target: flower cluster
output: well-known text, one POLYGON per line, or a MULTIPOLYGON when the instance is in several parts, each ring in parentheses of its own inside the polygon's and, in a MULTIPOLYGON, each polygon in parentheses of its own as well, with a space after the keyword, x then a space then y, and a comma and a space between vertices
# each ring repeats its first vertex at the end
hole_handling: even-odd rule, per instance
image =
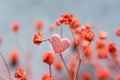
POLYGON ((14 77, 18 79, 19 80, 27 80, 27 78, 23 69, 24 68, 17 68, 15 72, 15 73, 14 77))
POLYGON ((45 54, 44 52, 43 58, 43 62, 44 62, 50 65, 54 62, 55 57, 53 56, 51 52, 46 52, 45 54))
POLYGON ((80 21, 76 18, 75 18, 73 14, 62 14, 60 19, 56 20, 56 25, 59 26, 63 24, 71 26, 69 27, 73 29, 74 29, 80 26, 81 25, 80 21))
POLYGON ((34 44, 40 45, 38 44, 42 43, 43 39, 43 34, 42 34, 39 32, 37 32, 34 36, 33 40, 34 44))
MULTIPOLYGON (((14 78, 18 80, 36 80, 33 73, 31 66, 32 66, 30 62, 33 56, 34 51, 34 47, 40 46, 45 44, 40 44, 43 43, 49 44, 51 45, 47 46, 40 47, 44 48, 45 52, 42 52, 41 48, 40 53, 43 53, 42 57, 41 62, 46 63, 42 65, 48 66, 47 72, 40 77, 40 80, 94 80, 92 79, 99 80, 120 80, 119 70, 120 66, 119 52, 119 47, 117 43, 113 41, 111 41, 108 35, 108 32, 105 31, 100 28, 98 28, 98 26, 91 23, 82 24, 73 14, 62 14, 59 19, 56 20, 56 23, 52 23, 48 28, 50 32, 49 31, 50 36, 43 36, 48 34, 45 33, 44 35, 42 31, 45 26, 43 21, 36 21, 34 24, 35 31, 36 31, 31 42, 32 43, 37 46, 31 46, 31 47, 26 54, 26 52, 20 43, 19 39, 17 35, 15 35, 15 37, 19 50, 15 50, 11 52, 10 52, 9 56, 10 66, 14 69, 16 69, 14 74, 14 78), (67 28, 70 32, 63 31, 64 26, 68 26, 67 28), (99 30, 96 32, 94 32, 93 28, 99 30), (25 61, 22 63, 21 59, 25 61), (22 66, 23 67, 25 68, 23 70, 22 66), (64 69, 65 70, 67 71, 65 73, 64 69), (58 72, 56 74, 55 70, 56 71, 58 72), (67 34, 68 36, 65 35, 67 34), (51 48, 46 48, 49 47, 51 48), (106 64, 108 65, 103 65, 106 64), (115 74, 114 76, 112 75, 115 74)), ((0 60, 2 60, 0 66, 0 78, 7 80, 12 80, 11 73, 9 69, 9 65, 4 58, 4 57, 1 52, 0 55, 0 60), (3 76, 4 73, 8 73, 8 77, 10 79, 5 79, 8 78, 3 76), (7 72, 2 71, 2 69, 6 69, 7 72)), ((11 27, 13 32, 18 33, 20 29, 20 24, 18 23, 14 23, 11 27)), ((115 36, 118 37, 120 36, 120 28, 117 28, 115 32, 115 36)), ((0 46, 2 46, 2 39, 4 39, 0 37, 0 46)), ((41 68, 37 70, 42 70, 41 68)))

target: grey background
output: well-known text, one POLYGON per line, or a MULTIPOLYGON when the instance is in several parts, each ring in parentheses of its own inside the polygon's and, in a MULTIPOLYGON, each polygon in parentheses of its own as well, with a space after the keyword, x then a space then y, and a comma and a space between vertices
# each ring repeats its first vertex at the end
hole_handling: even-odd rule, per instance
MULTIPOLYGON (((33 45, 32 40, 33 36, 35 32, 34 27, 34 22, 38 20, 42 20, 45 24, 45 29, 41 32, 45 34, 45 38, 49 37, 52 33, 49 33, 48 28, 49 25, 54 23, 56 19, 60 17, 61 14, 66 13, 72 13, 76 16, 75 17, 79 18, 82 24, 89 22, 93 24, 99 24, 100 27, 105 30, 109 32, 109 35, 110 39, 115 41, 118 43, 120 43, 118 38, 115 38, 115 36, 114 32, 118 27, 120 24, 120 0, 0 0, 0 36, 4 37, 3 38, 3 43, 1 48, 1 52, 3 52, 6 59, 9 63, 9 59, 8 59, 10 51, 15 50, 19 50, 19 48, 16 42, 15 36, 11 29, 11 25, 16 22, 20 23, 21 27, 21 28, 18 34, 18 37, 20 41, 22 47, 24 48, 26 54, 28 52, 29 48, 33 45)), ((45 43, 40 46, 34 46, 34 49, 32 59, 32 63, 31 61, 33 71, 35 75, 36 79, 36 80, 40 80, 41 75, 46 72, 48 72, 48 66, 42 62, 42 54, 47 51, 51 50, 51 47, 48 46, 51 44, 45 43)), ((70 38, 70 37, 67 32, 63 33, 68 37, 70 38)), ((13 77, 13 75, 14 71, 15 70, 11 71, 13 77)), ((64 28, 64 31, 68 29, 64 28)), ((95 30, 96 33, 99 30, 95 30)))

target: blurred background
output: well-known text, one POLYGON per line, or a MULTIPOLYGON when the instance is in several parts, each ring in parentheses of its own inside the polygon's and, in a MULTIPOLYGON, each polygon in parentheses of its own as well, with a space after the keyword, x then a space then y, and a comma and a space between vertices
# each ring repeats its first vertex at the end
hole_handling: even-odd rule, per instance
MULTIPOLYGON (((35 76, 35 80, 40 80, 40 78, 44 73, 48 72, 48 66, 42 62, 42 56, 44 52, 52 50, 51 49, 50 44, 47 43, 47 42, 39 46, 37 46, 33 45, 32 38, 33 40, 33 35, 35 34, 34 23, 39 20, 41 20, 44 22, 44 26, 45 28, 40 32, 44 34, 45 34, 45 38, 47 38, 51 36, 51 35, 56 32, 49 32, 49 29, 48 29, 50 25, 55 23, 55 20, 59 18, 61 14, 66 13, 70 13, 74 14, 75 17, 79 18, 80 22, 83 24, 89 22, 93 24, 98 24, 103 30, 108 31, 110 39, 115 41, 116 43, 120 43, 118 38, 115 37, 115 30, 119 27, 120 23, 120 0, 0 0, 0 36, 2 37, 3 41, 1 48, 1 51, 5 57, 5 58, 9 64, 9 53, 14 50, 20 51, 18 52, 21 54, 26 54, 31 48, 32 47, 33 54, 32 55, 31 66, 33 70, 33 72, 35 76), (14 24, 15 23, 19 23, 20 25, 20 30, 17 35, 17 39, 19 40, 20 45, 16 43, 16 33, 14 33, 11 29, 12 24, 14 24), (24 49, 24 52, 20 50, 20 46, 24 49)), ((66 37, 70 38, 72 36, 65 31, 68 31, 65 27, 63 30, 66 37)), ((11 67, 10 66, 12 77, 13 77, 15 69, 11 67)), ((24 60, 25 59, 21 58, 21 66, 24 66, 25 64, 24 60)), ((97 32, 97 30, 94 31, 97 32)), ((117 45, 120 46, 120 44, 117 45)))

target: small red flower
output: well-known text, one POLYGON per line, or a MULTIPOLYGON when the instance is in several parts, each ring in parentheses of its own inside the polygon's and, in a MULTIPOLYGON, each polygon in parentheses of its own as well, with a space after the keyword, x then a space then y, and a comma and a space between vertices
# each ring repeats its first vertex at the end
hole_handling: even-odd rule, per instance
POLYGON ((88 47, 85 53, 85 55, 87 58, 91 58, 93 55, 93 51, 91 47, 88 47))
POLYGON ((52 26, 51 24, 49 28, 52 32, 55 28, 55 25, 52 24, 52 26))
POLYGON ((61 71, 63 68, 63 63, 60 61, 56 61, 58 62, 55 62, 54 66, 57 71, 61 71))
POLYGON ((42 44, 43 38, 43 34, 42 34, 39 32, 38 32, 34 35, 33 42, 33 43, 39 45, 41 42, 42 44))
POLYGON ((49 73, 45 73, 47 74, 44 74, 40 80, 55 80, 55 79, 52 75, 51 78, 49 73))
POLYGON ((35 29, 38 31, 42 29, 44 25, 45 24, 41 21, 36 21, 34 27, 35 25, 35 29))
POLYGON ((96 41, 96 46, 98 49, 101 48, 105 47, 105 44, 103 40, 101 39, 100 39, 96 41))
POLYGON ((81 36, 82 30, 80 28, 76 28, 75 30, 74 28, 74 32, 77 34, 80 34, 81 36))
POLYGON ((111 55, 115 57, 117 54, 116 55, 117 48, 115 43, 111 43, 108 45, 108 49, 111 54, 111 55))
POLYGON ((110 73, 109 70, 108 70, 105 68, 99 68, 96 72, 96 74, 99 79, 100 80, 105 80, 109 78, 110 77, 110 73))
POLYGON ((60 19, 56 20, 56 25, 59 26, 62 24, 68 24, 68 26, 71 22, 73 18, 73 14, 62 14, 60 19))
POLYGON ((60 26, 62 24, 58 18, 55 23, 57 25, 55 26, 60 26))
POLYGON ((27 78, 23 69, 24 68, 17 68, 15 72, 14 77, 20 80, 27 80, 27 78))
POLYGON ((106 47, 102 47, 104 48, 100 48, 97 50, 98 56, 99 58, 104 59, 102 58, 107 58, 108 56, 108 51, 106 47))
POLYGON ((60 20, 60 22, 64 24, 68 24, 68 26, 71 22, 74 16, 72 15, 74 14, 62 14, 60 20))
POLYGON ((52 54, 51 52, 46 52, 43 56, 43 62, 44 62, 50 65, 54 62, 55 58, 52 54))
POLYGON ((16 51, 12 51, 10 54, 10 60, 13 65, 16 64, 17 64, 19 56, 19 53, 16 51))
POLYGON ((70 28, 74 29, 80 26, 81 24, 79 20, 77 18, 73 18, 71 22, 70 23, 70 28))
POLYGON ((105 31, 101 30, 98 34, 99 38, 102 39, 106 39, 108 37, 108 33, 105 31))
POLYGON ((20 25, 17 23, 16 23, 12 25, 12 29, 15 33, 16 32, 20 29, 20 25))
POLYGON ((117 36, 120 36, 120 27, 115 31, 117 32, 115 32, 117 36))
POLYGON ((90 31, 87 31, 84 36, 84 38, 88 41, 92 41, 94 38, 94 32, 90 31))
POLYGON ((84 72, 82 76, 83 76, 83 80, 91 80, 91 76, 90 73, 86 72, 84 72))
POLYGON ((80 43, 80 46, 84 49, 88 47, 89 43, 90 42, 86 40, 82 40, 80 43))
POLYGON ((87 28, 88 30, 92 28, 92 24, 90 23, 88 23, 84 26, 86 26, 86 30, 87 28))
POLYGON ((81 31, 86 31, 86 26, 84 25, 81 26, 81 31))

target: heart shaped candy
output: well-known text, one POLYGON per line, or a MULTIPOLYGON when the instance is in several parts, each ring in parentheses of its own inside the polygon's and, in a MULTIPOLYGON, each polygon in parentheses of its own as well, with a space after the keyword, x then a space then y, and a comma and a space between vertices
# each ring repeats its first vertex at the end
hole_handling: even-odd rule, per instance
POLYGON ((66 38, 61 39, 60 35, 58 34, 54 34, 51 39, 53 49, 55 53, 60 53, 66 50, 70 45, 70 41, 66 38))

